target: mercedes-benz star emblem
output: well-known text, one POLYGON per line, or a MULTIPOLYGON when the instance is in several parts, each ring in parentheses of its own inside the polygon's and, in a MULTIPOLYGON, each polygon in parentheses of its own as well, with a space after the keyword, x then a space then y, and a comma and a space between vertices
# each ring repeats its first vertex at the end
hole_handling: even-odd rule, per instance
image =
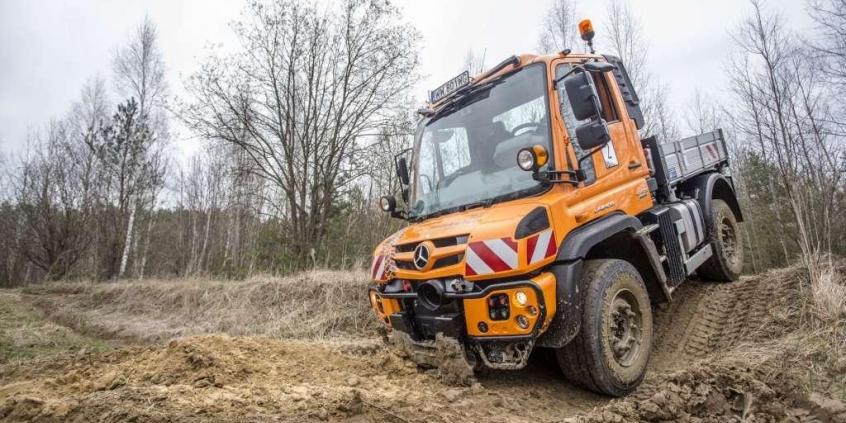
POLYGON ((419 271, 425 268, 429 261, 430 252, 427 246, 423 244, 419 244, 414 250, 414 254, 413 261, 415 266, 419 271))

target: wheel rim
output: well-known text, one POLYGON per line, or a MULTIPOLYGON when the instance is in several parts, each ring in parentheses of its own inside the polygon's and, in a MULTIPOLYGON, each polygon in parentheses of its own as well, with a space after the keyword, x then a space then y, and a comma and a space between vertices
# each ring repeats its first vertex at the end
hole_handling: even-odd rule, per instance
POLYGON ((636 361, 640 353, 642 340, 642 317, 637 300, 631 291, 625 290, 619 290, 611 303, 607 332, 609 339, 609 345, 615 361, 622 367, 629 367, 636 361))
POLYGON ((738 249, 737 236, 735 228, 730 219, 726 217, 721 220, 718 232, 721 246, 725 258, 732 264, 736 264, 738 257, 738 249))

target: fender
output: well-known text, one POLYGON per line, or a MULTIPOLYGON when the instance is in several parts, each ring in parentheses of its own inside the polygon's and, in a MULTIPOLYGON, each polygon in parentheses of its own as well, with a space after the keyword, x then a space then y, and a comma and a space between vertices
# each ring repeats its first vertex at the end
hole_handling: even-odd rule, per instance
POLYGON ((556 292, 557 300, 556 311, 549 328, 539 340, 538 345, 548 347, 563 347, 577 334, 580 329, 583 304, 579 283, 583 261, 592 247, 614 235, 623 231, 636 231, 643 226, 637 218, 620 213, 612 213, 575 229, 569 233, 561 243, 555 262, 551 265, 550 270, 556 278, 556 292))
POLYGON ((739 203, 736 197, 733 182, 730 178, 716 172, 711 172, 699 175, 683 183, 681 187, 681 192, 697 200, 702 208, 703 215, 706 225, 708 236, 713 233, 712 223, 712 199, 717 198, 724 200, 729 206, 735 215, 738 222, 743 222, 743 218, 739 203))
POLYGON ((555 262, 564 262, 581 259, 585 258, 592 247, 614 235, 622 231, 627 230, 637 231, 643 227, 642 223, 635 217, 623 214, 619 212, 615 212, 588 223, 571 231, 565 238, 560 246, 555 262))

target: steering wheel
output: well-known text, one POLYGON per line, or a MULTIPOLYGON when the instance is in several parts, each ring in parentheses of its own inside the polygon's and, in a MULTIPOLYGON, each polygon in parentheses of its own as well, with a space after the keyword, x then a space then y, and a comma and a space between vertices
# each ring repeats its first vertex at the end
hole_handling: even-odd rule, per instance
POLYGON ((528 122, 515 126, 511 131, 512 136, 517 136, 518 132, 524 129, 531 128, 535 128, 536 130, 539 126, 540 128, 540 123, 534 122, 528 122))

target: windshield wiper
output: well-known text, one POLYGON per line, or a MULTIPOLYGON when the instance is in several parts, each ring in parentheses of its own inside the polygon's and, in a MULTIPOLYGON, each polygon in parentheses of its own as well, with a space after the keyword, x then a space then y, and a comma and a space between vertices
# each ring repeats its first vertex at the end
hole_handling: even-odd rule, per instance
POLYGON ((489 92, 495 86, 505 81, 503 77, 478 86, 471 86, 456 93, 455 97, 438 110, 430 119, 427 124, 428 126, 441 118, 453 113, 458 110, 483 98, 481 95, 489 92))
POLYGON ((489 207, 496 202, 495 199, 488 199, 486 200, 478 201, 441 210, 425 215, 415 217, 416 220, 420 220, 432 218, 460 211, 465 211, 472 208, 481 207, 485 208, 489 207))

